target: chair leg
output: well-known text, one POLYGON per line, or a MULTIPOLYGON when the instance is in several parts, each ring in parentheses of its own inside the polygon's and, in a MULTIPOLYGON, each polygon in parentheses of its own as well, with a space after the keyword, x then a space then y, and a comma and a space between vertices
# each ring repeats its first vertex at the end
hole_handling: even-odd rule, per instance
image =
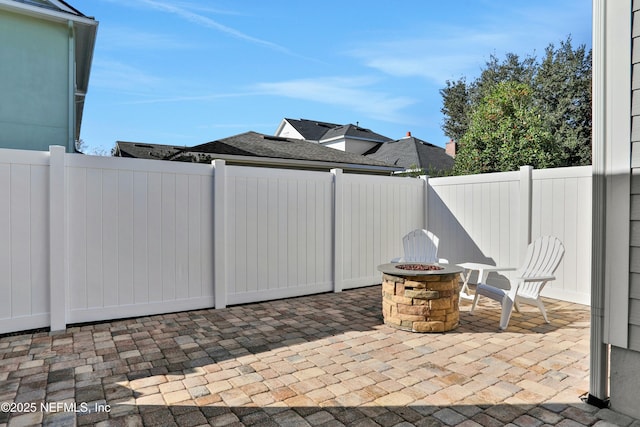
POLYGON ((543 303, 540 299, 536 299, 535 301, 535 305, 538 307, 541 312, 546 323, 550 323, 550 322, 547 316, 545 308, 543 303))
POLYGON ((505 296, 501 302, 502 308, 500 323, 500 330, 506 330, 510 319, 514 304, 514 300, 508 296, 505 296))
POLYGON ((478 292, 476 290, 475 294, 470 311, 470 312, 472 315, 476 307, 479 297, 480 296, 478 292))
POLYGON ((520 313, 520 308, 517 298, 516 299, 514 302, 514 308, 516 311, 516 312, 520 313))

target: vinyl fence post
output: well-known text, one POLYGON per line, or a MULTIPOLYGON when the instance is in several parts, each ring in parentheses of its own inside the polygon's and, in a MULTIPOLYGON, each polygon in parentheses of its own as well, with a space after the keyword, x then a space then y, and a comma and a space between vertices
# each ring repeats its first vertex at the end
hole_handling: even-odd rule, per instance
POLYGON ((227 276, 226 272, 227 262, 227 225, 226 221, 227 199, 226 165, 224 160, 217 159, 212 161, 214 172, 214 216, 213 220, 214 236, 214 245, 213 249, 214 253, 214 304, 216 309, 221 309, 226 307, 227 301, 227 276))
POLYGON ((333 206, 333 270, 334 292, 341 292, 343 289, 343 219, 344 215, 343 206, 343 192, 342 169, 332 169, 331 172, 333 176, 333 197, 334 201, 333 206))
POLYGON ((423 219, 424 229, 429 230, 429 226, 428 221, 429 217, 428 212, 428 205, 429 183, 429 175, 420 175, 420 179, 424 181, 423 188, 424 189, 423 194, 424 199, 423 202, 423 210, 424 208, 423 219))
POLYGON ((519 230, 519 254, 518 263, 521 264, 524 260, 527 248, 531 241, 532 215, 532 176, 533 166, 522 166, 520 169, 520 207, 519 230))
POLYGON ((50 331, 56 331, 65 330, 67 323, 67 285, 68 273, 67 234, 66 199, 67 195, 66 186, 65 148, 61 146, 50 146, 49 183, 49 252, 50 274, 50 331))

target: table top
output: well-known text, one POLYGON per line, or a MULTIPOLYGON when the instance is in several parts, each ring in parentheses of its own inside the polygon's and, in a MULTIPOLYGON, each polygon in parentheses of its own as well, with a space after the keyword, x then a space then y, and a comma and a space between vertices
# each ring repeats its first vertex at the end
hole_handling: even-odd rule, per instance
POLYGON ((383 273, 398 276, 415 276, 438 275, 443 275, 461 273, 464 269, 458 265, 450 264, 444 264, 436 263, 430 265, 437 265, 443 269, 439 270, 408 270, 396 268, 400 265, 423 264, 427 263, 409 262, 402 262, 400 263, 391 263, 379 265, 377 269, 383 273))
POLYGON ((512 267, 503 267, 485 264, 479 263, 469 262, 465 262, 467 263, 463 263, 457 264, 461 267, 468 270, 472 270, 497 271, 514 271, 518 268, 512 267))

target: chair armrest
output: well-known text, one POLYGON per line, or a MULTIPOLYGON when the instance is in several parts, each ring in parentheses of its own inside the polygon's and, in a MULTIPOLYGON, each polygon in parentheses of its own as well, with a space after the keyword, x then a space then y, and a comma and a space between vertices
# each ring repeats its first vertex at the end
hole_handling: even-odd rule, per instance
POLYGON ((404 258, 402 257, 396 257, 398 258, 394 258, 389 262, 393 263, 404 262, 404 258))
POLYGON ((549 276, 542 276, 522 277, 517 277, 516 280, 527 282, 536 281, 546 281, 555 280, 555 276, 551 275, 549 276))
POLYGON ((448 259, 443 258, 439 258, 438 261, 440 263, 449 264, 449 263, 448 259))

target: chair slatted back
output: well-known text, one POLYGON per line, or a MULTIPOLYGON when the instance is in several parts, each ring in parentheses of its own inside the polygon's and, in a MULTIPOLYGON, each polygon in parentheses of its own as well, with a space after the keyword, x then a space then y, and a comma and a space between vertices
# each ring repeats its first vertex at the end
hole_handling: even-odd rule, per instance
POLYGON ((434 263, 438 262, 438 258, 437 254, 439 241, 438 237, 426 230, 422 229, 417 229, 412 231, 403 237, 404 259, 407 262, 417 262, 434 263))
MULTIPOLYGON (((554 274, 560 263, 564 254, 564 247, 561 241, 557 237, 549 236, 543 236, 538 238, 528 246, 523 266, 518 271, 518 277, 523 277, 550 276, 554 274)), ((547 281, 522 283, 517 293, 529 297, 537 298, 547 281)))

